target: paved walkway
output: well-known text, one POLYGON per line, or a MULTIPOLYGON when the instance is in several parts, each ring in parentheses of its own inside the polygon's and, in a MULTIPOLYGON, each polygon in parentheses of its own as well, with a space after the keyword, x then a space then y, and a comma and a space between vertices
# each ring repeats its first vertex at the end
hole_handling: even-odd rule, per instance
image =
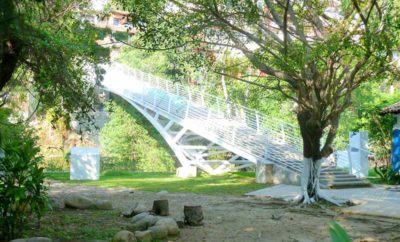
MULTIPOLYGON (((322 190, 324 194, 334 198, 351 200, 360 205, 344 208, 343 212, 349 213, 370 215, 377 216, 400 218, 400 190, 392 191, 386 189, 393 186, 374 185, 373 187, 367 188, 336 189, 326 190, 322 190)), ((300 193, 300 186, 286 185, 282 184, 248 193, 245 195, 256 196, 265 196, 278 198, 286 200, 291 200, 300 193)))

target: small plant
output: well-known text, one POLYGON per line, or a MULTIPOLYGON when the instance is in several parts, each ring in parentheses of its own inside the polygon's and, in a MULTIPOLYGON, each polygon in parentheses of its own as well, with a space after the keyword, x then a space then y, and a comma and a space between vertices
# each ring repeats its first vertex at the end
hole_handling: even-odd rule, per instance
POLYGON ((39 166, 42 157, 38 156, 39 149, 36 145, 36 140, 31 131, 26 126, 9 124, 5 127, 0 127, 2 141, 0 145, 0 238, 8 240, 20 236, 28 221, 32 221, 34 215, 39 221, 47 206, 46 188, 44 185, 44 177, 43 170, 39 166))
POLYGON ((333 221, 329 224, 330 226, 329 231, 330 229, 330 234, 332 242, 350 242, 352 241, 350 237, 349 237, 347 233, 339 224, 334 221, 333 221))
POLYGON ((380 166, 375 165, 374 169, 376 173, 377 174, 378 174, 381 179, 381 180, 387 184, 393 185, 397 185, 400 184, 400 174, 393 171, 392 167, 390 165, 386 165, 380 166))

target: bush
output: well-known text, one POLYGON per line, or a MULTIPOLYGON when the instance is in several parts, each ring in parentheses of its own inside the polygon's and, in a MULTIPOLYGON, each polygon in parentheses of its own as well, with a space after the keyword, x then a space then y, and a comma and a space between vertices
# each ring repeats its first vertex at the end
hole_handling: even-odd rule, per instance
POLYGON ((110 120, 106 124, 100 131, 100 140, 102 152, 102 168, 116 170, 120 169, 134 171, 157 172, 162 172, 173 171, 175 168, 175 161, 172 157, 168 146, 155 128, 136 110, 128 103, 119 97, 115 97, 114 100, 106 105, 110 120))
POLYGON ((39 166, 42 157, 38 156, 39 149, 36 144, 36 139, 29 128, 23 125, 8 124, 6 116, 2 115, 1 120, 0 132, 1 137, 0 150, 0 227, 0 238, 11 239, 20 235, 25 227, 28 220, 31 221, 34 215, 38 220, 42 216, 47 206, 46 188, 44 185, 44 177, 43 170, 39 166))

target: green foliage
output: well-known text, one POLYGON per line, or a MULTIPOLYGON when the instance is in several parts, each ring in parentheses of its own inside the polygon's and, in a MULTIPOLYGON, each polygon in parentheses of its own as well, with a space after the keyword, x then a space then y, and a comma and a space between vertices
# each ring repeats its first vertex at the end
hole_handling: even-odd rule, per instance
POLYGON ((399 185, 400 183, 400 175, 399 173, 395 173, 392 168, 391 165, 385 165, 377 166, 377 164, 374 168, 375 173, 378 174, 382 182, 386 183, 384 184, 399 185))
POLYGON ((44 185, 44 176, 43 169, 38 166, 42 158, 38 155, 39 149, 36 144, 36 139, 33 135, 33 131, 22 124, 11 124, 6 120, 10 111, 0 110, 1 122, 0 129, 2 140, 0 146, 0 228, 0 237, 11 239, 19 236, 25 227, 27 222, 32 220, 33 215, 40 219, 44 212, 47 205, 46 188, 44 185))
POLYGON ((174 171, 175 160, 171 156, 171 152, 162 137, 146 119, 128 103, 121 98, 115 97, 114 101, 107 104, 107 109, 109 113, 109 120, 106 124, 100 131, 100 141, 102 150, 103 164, 103 169, 125 169, 137 171, 174 171))
POLYGON ((178 61, 176 60, 177 56, 174 52, 168 51, 162 51, 152 52, 138 49, 134 49, 129 47, 124 47, 121 51, 120 55, 119 55, 117 60, 129 66, 134 68, 157 76, 174 80, 178 76, 182 76, 183 74, 178 68, 175 64, 178 61))
POLYGON ((19 1, 11 0, 5 0, 0 3, 0 85, 0 91, 9 91, 16 85, 29 89, 36 94, 43 110, 54 107, 55 119, 60 117, 67 116, 71 113, 76 113, 78 118, 85 118, 90 120, 90 113, 96 97, 93 83, 88 80, 100 81, 103 71, 97 64, 107 62, 109 51, 96 43, 98 32, 91 24, 81 21, 80 12, 91 2, 87 0, 82 1, 72 0, 38 1, 23 0, 19 1), (95 75, 89 76, 88 70, 92 71, 95 75))
POLYGON ((390 160, 392 129, 396 121, 392 115, 387 115, 383 116, 379 115, 381 109, 400 100, 400 95, 397 91, 390 95, 386 90, 382 90, 382 85, 377 83, 367 83, 353 93, 353 105, 342 115, 340 123, 340 128, 338 132, 339 141, 346 142, 347 144, 349 137, 349 131, 365 130, 368 131, 369 141, 369 148, 376 156, 376 162, 382 165, 388 165, 390 160))
POLYGON ((352 241, 350 237, 349 237, 347 233, 339 224, 334 221, 333 221, 328 225, 330 226, 329 231, 330 229, 330 234, 332 242, 350 242, 352 241))

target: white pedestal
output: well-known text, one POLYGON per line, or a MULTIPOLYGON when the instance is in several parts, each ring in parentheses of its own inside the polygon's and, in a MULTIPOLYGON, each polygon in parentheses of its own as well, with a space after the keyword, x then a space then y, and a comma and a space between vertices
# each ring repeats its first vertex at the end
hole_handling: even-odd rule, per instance
POLYGON ((350 137, 349 141, 350 147, 350 151, 349 149, 351 163, 350 165, 351 173, 356 176, 360 178, 368 176, 368 132, 364 131, 360 131, 358 132, 350 132, 350 137))
POLYGON ((197 167, 195 166, 185 166, 177 168, 176 172, 176 176, 182 178, 192 178, 197 176, 197 167))
POLYGON ((71 149, 70 170, 70 180, 98 180, 100 176, 100 152, 98 148, 78 147, 74 147, 71 149))

